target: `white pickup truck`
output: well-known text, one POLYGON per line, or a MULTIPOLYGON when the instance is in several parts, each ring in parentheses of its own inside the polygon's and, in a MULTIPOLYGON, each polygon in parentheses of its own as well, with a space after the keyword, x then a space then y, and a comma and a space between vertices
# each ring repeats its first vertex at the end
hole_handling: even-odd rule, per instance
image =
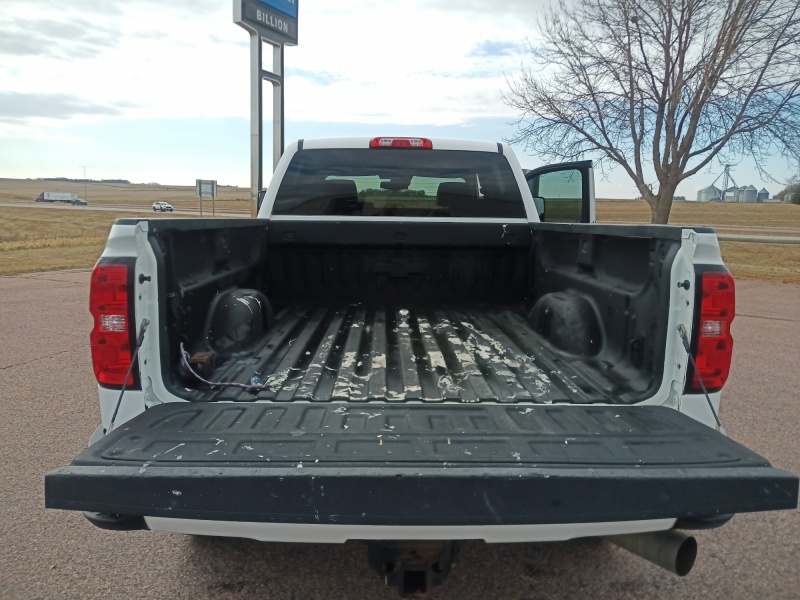
POLYGON ((735 314, 734 282, 723 264, 713 230, 689 227, 596 225, 591 162, 552 165, 525 174, 508 145, 422 138, 377 138, 296 141, 281 159, 256 219, 118 219, 92 276, 90 300, 94 323, 90 341, 100 397, 101 426, 72 464, 45 476, 47 507, 84 511, 91 523, 111 530, 141 529, 286 542, 370 541, 372 563, 404 594, 421 594, 448 575, 458 541, 540 542, 602 535, 682 576, 690 570, 697 550, 693 537, 676 531, 721 526, 735 513, 795 508, 799 480, 725 436, 717 417, 733 349, 730 327, 735 314))

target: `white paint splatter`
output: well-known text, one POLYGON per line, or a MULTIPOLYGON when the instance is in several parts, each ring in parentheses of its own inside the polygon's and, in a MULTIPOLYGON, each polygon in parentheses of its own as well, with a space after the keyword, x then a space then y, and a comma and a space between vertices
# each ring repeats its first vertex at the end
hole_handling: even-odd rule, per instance
POLYGON ((341 366, 342 369, 347 369, 352 367, 356 362, 357 352, 346 352, 343 359, 341 366))
POLYGON ((180 443, 174 447, 164 452, 164 454, 167 454, 183 446, 185 446, 185 443, 180 443))
POLYGON ((472 356, 467 353, 463 352, 456 352, 456 356, 462 364, 470 364, 474 366, 475 362, 472 356))
POLYGON ((442 353, 438 351, 429 352, 429 356, 432 368, 446 368, 446 365, 444 357, 442 353))

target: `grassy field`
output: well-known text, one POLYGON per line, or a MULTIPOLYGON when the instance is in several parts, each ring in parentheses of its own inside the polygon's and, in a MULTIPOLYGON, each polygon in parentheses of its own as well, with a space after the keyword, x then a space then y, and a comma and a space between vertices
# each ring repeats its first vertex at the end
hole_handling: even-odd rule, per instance
MULTIPOLYGON (((57 210, 0 207, 0 275, 5 275, 47 270, 91 267, 100 255, 111 225, 115 219, 128 216, 155 218, 169 217, 160 213, 143 213, 101 212, 81 209, 57 210)), ((675 203, 671 217, 671 225, 709 225, 722 232, 800 237, 800 206, 783 204, 757 204, 675 203)), ((800 283, 800 245, 755 244, 724 241, 721 245, 725 262, 737 278, 800 283)), ((88 199, 91 204, 127 206, 134 208, 149 207, 154 201, 167 201, 179 209, 190 209, 199 214, 199 202, 194 196, 194 187, 104 184, 88 184, 88 199)), ((83 184, 22 180, 0 179, 0 202, 30 203, 42 191, 74 192, 83 197, 83 184)), ((649 207, 643 202, 621 201, 600 201, 597 205, 597 222, 610 223, 648 223, 650 219, 649 207)), ((217 203, 218 210, 247 211, 249 189, 221 186, 217 203)))
MULTIPOLYGON (((168 213, 135 213, 90 211, 77 207, 73 210, 56 210, 0 207, 0 276, 36 271, 92 267, 103 250, 109 230, 115 219, 128 217, 149 218, 160 218, 172 216, 168 213)), ((34 204, 35 198, 42 192, 73 192, 93 205, 139 208, 150 208, 153 202, 160 201, 170 202, 177 210, 190 210, 199 216, 199 199, 195 197, 195 186, 170 186, 126 184, 77 183, 0 178, 0 203, 34 204)), ((221 212, 240 211, 244 214, 249 210, 249 189, 230 186, 219 186, 215 209, 221 212)), ((211 199, 204 199, 204 215, 211 215, 211 199)))
MULTIPOLYGON (((678 225, 708 225, 722 229, 726 227, 761 227, 794 228, 800 230, 800 206, 789 204, 749 204, 680 202, 673 204, 669 224, 678 225)), ((650 219, 650 208, 644 201, 598 201, 597 206, 597 222, 614 223, 648 223, 650 219)))
POLYGON ((747 279, 800 284, 800 245, 766 244, 729 242, 720 242, 723 260, 736 279, 747 279))
MULTIPOLYGON (((103 249, 111 226, 116 218, 151 216, 134 213, 88 211, 77 208, 73 210, 55 210, 0 207, 0 275, 9 275, 29 272, 91 267, 98 259, 103 249)), ((151 218, 163 218, 162 213, 156 213, 151 218)))

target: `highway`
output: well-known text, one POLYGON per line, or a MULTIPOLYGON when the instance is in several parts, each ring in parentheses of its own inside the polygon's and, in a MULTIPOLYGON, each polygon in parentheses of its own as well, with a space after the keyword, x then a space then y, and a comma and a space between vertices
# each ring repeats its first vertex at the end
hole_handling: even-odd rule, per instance
MULTIPOLYGON (((0 599, 38 599, 267 598, 277 600, 397 598, 368 566, 365 547, 355 542, 341 546, 265 544, 242 540, 205 540, 148 532, 109 532, 94 528, 77 513, 43 509, 43 474, 66 464, 83 448, 99 421, 96 390, 89 353, 88 270, 43 273, 0 278, 0 497, 0 599)), ((481 542, 467 542, 447 583, 430 596, 436 599, 655 599, 796 600, 800 595, 800 513, 796 511, 741 515, 719 530, 697 532, 700 553, 693 573, 681 579, 603 541, 587 540, 548 544, 487 545, 481 542)), ((800 286, 741 281, 738 286, 738 315, 734 323, 735 349, 732 375, 724 392, 721 416, 729 434, 784 469, 800 473, 799 423, 800 383, 800 286)))
MULTIPOLYGON (((5 202, 0 204, 0 207, 21 208, 48 210, 89 211, 135 213, 153 214, 154 212, 150 206, 140 205, 125 205, 119 204, 111 205, 93 204, 85 206, 74 206, 69 204, 59 203, 29 203, 5 202)), ((249 213, 245 211, 215 211, 215 217, 249 217, 249 213)), ((181 210, 177 209, 172 213, 166 213, 177 216, 190 215, 195 216, 199 216, 199 210, 181 210)), ((209 206, 205 208, 203 217, 211 217, 210 202, 209 206)))

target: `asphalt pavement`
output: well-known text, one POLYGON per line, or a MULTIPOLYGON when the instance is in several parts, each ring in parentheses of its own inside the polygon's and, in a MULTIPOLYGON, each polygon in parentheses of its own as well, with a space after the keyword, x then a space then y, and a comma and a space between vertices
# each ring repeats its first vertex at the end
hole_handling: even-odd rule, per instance
MULTIPOLYGON (((83 447, 99 421, 96 390, 89 355, 88 271, 64 271, 0 278, 0 560, 0 599, 216 598, 301 600, 348 598, 397 598, 368 566, 365 546, 357 543, 342 545, 265 544, 243 540, 197 540, 182 536, 147 532, 107 532, 94 528, 77 513, 43 509, 43 474, 69 462, 83 447)), ((739 516, 720 530, 697 532, 700 553, 693 573, 681 579, 600 540, 583 540, 563 543, 487 545, 479 542, 466 543, 450 579, 430 596, 437 599, 512 599, 516 600, 593 598, 634 599, 800 599, 800 512, 785 511, 739 516)), ((800 345, 800 286, 738 281, 738 315, 734 323, 735 348, 732 374, 724 393, 721 416, 730 435, 782 468, 800 473, 800 345)))

